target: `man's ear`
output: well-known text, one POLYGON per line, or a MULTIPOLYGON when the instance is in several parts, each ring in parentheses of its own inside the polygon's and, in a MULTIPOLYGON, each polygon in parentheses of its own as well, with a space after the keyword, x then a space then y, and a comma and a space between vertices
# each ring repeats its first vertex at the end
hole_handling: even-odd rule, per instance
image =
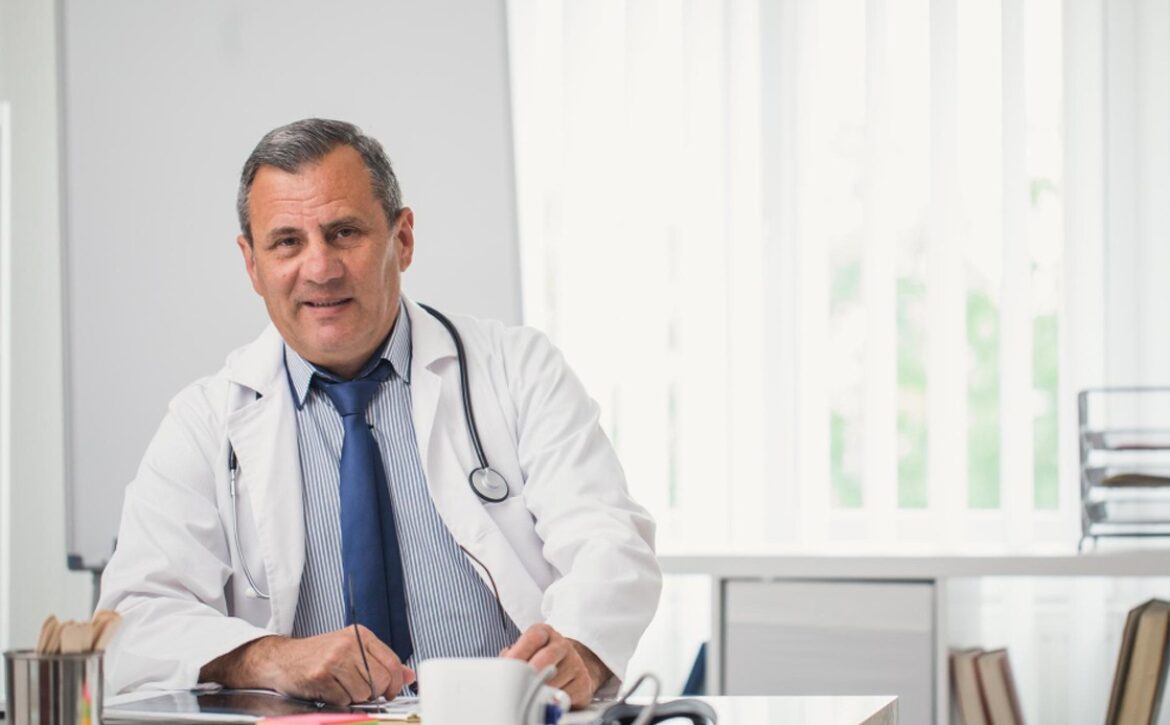
POLYGON ((399 271, 404 271, 411 265, 414 247, 413 226, 413 212, 409 207, 405 207, 400 211, 397 223, 397 231, 394 236, 398 246, 399 271))
POLYGON ((241 234, 237 238, 237 243, 244 259, 246 269, 252 284, 254 291, 262 296, 263 294, 258 283, 258 279, 256 271, 253 245, 249 242, 245 236, 241 234))

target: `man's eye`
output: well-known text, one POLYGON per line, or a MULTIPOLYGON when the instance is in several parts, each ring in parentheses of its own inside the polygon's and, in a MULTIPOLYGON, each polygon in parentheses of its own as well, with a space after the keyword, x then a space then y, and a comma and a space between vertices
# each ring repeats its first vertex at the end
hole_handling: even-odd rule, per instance
POLYGON ((293 237, 284 237, 286 238, 281 238, 276 241, 274 246, 281 247, 286 247, 295 245, 297 243, 297 239, 293 237))
POLYGON ((338 229, 337 234, 338 238, 346 238, 354 236, 357 234, 357 230, 353 228, 349 227, 345 227, 338 229))

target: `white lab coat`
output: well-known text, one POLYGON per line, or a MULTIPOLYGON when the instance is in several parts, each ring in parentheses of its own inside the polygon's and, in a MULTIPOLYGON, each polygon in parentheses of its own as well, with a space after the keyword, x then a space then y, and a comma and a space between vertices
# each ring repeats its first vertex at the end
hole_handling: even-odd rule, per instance
MULTIPOLYGON (((662 579, 653 549, 654 524, 646 512, 629 497, 620 465, 598 422, 598 409, 558 352, 541 332, 455 316, 466 349, 472 402, 486 457, 510 484, 508 500, 484 504, 469 487, 466 476, 476 465, 463 414, 454 341, 436 319, 407 299, 412 326, 412 413, 419 453, 436 508, 453 536, 493 572, 503 605, 521 631, 541 621, 589 647, 619 678, 656 608, 662 579)), ((117 548, 103 576, 100 606, 120 611, 125 623, 105 657, 109 695, 139 688, 188 688, 195 685, 202 665, 261 635, 292 632, 305 553, 301 474, 294 407, 284 367, 282 338, 270 325, 256 341, 230 354, 222 371, 191 385, 174 398, 126 494, 117 548), (250 572, 271 600, 249 597, 232 531, 232 503, 229 493, 229 440, 238 458, 239 534, 250 572)))

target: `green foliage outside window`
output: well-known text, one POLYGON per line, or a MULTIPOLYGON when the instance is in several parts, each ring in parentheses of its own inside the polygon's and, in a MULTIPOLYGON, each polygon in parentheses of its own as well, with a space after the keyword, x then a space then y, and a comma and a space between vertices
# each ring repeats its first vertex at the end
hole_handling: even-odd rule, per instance
POLYGON ((863 502, 860 476, 855 472, 848 469, 845 464, 846 448, 846 431, 848 423, 841 413, 833 411, 831 418, 831 442, 833 504, 843 508, 860 508, 863 502))
POLYGON ((925 336, 924 323, 926 303, 926 285, 919 279, 899 278, 897 285, 897 355, 898 418, 897 424, 898 458, 898 506, 902 508, 924 508, 928 505, 927 482, 927 441, 926 406, 927 386, 925 336))
POLYGON ((1000 399, 999 343, 1000 339, 1000 327, 999 312, 990 295, 979 289, 970 289, 967 300, 967 337, 969 358, 968 393, 968 506, 977 509, 993 509, 1000 507, 1000 399))
POLYGON ((1056 509, 1059 503, 1058 476, 1059 472, 1058 455, 1059 451, 1057 410, 1058 410, 1057 318, 1054 313, 1035 318, 1034 324, 1033 375, 1035 393, 1041 404, 1034 421, 1034 504, 1037 509, 1056 509))

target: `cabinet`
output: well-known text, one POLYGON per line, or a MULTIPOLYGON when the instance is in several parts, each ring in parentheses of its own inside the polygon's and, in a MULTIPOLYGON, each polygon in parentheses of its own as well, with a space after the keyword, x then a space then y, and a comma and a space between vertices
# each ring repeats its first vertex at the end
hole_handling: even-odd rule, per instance
MULTIPOLYGON (((704 574, 711 579, 711 641, 708 649, 707 690, 710 694, 765 695, 876 694, 897 695, 903 723, 949 723, 950 704, 947 654, 950 648, 974 643, 963 634, 977 604, 978 582, 984 579, 1063 577, 1077 579, 1170 577, 1170 550, 1138 550, 1030 555, 961 556, 883 555, 840 556, 774 553, 745 553, 662 556, 661 561, 666 574, 704 574)), ((1084 686, 1099 689, 1106 698, 1116 650, 1092 663, 1098 671, 1084 686)), ((1115 623, 1094 615, 1089 622, 1100 621, 1101 630, 1119 630, 1125 613, 1121 610, 1115 623)), ((1084 661, 1072 669, 1090 669, 1084 661)), ((1060 655, 1076 658, 1075 650, 1060 655)))
POLYGON ((898 695, 900 717, 907 723, 925 723, 931 720, 934 643, 933 639, 934 587, 930 582, 841 581, 769 581, 735 580, 725 583, 723 650, 734 655, 725 659, 723 686, 725 694, 830 695, 898 695))

